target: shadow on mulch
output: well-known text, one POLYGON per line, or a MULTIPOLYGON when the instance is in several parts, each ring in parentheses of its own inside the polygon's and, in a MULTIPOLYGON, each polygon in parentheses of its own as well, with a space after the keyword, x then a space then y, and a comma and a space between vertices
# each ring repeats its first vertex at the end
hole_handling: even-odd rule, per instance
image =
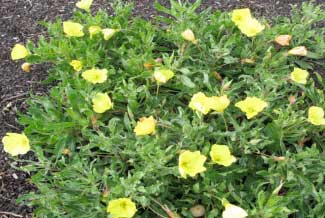
MULTIPOLYGON (((76 0, 2 0, 0 4, 0 70, 0 138, 2 138, 6 132, 20 132, 23 128, 17 124, 16 115, 16 111, 25 111, 26 107, 25 101, 32 92, 35 95, 43 95, 49 88, 40 82, 47 78, 48 66, 44 65, 35 67, 31 73, 23 73, 20 68, 21 62, 14 62, 10 60, 10 51, 14 44, 19 43, 24 43, 28 40, 36 41, 40 35, 45 35, 46 31, 42 26, 38 25, 38 21, 51 21, 59 17, 65 20, 69 18, 73 11, 76 0)), ((23 217, 31 217, 32 209, 26 206, 16 204, 15 199, 22 194, 27 193, 35 188, 28 181, 29 176, 11 167, 17 163, 11 161, 3 151, 0 143, 0 218, 23 217)), ((300 5, 304 0, 202 0, 202 4, 201 9, 209 7, 222 10, 231 10, 235 8, 248 7, 252 9, 256 15, 270 18, 280 15, 290 16, 291 5, 297 4, 300 5)), ((128 0, 134 2, 135 6, 134 14, 149 19, 158 14, 153 9, 154 0, 128 0)), ((109 11, 110 5, 108 0, 94 0, 93 8, 95 12, 99 8, 109 11)), ((168 5, 169 0, 158 0, 161 4, 168 5)), ((314 1, 319 4, 324 4, 323 0, 314 1)), ((29 155, 22 157, 29 159, 29 155)))

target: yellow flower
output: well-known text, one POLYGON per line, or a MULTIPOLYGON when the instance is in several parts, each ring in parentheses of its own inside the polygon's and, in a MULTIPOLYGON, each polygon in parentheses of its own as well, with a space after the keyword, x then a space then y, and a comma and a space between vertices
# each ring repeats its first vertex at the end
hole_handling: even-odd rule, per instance
POLYGON ((83 63, 81 61, 77 60, 72 60, 70 63, 71 67, 72 66, 75 71, 81 71, 83 67, 83 63))
POLYGON ((190 108, 196 111, 198 111, 204 114, 205 114, 209 113, 211 104, 211 100, 203 93, 201 92, 197 92, 199 93, 194 94, 190 101, 189 106, 190 108))
POLYGON ((107 79, 107 70, 105 69, 98 69, 94 68, 83 72, 82 75, 83 78, 89 82, 93 84, 100 83, 104 83, 107 79))
POLYGON ((278 44, 282 46, 286 46, 290 45, 290 40, 291 42, 292 36, 290 35, 280 35, 276 37, 274 41, 278 44))
POLYGON ((15 60, 22 59, 28 56, 29 54, 29 53, 25 46, 20 44, 16 44, 12 50, 11 55, 12 60, 15 60))
POLYGON ((135 203, 130 199, 128 198, 120 198, 118 199, 109 201, 107 209, 107 211, 112 217, 113 218, 132 218, 135 214, 137 211, 135 203))
POLYGON ((21 67, 21 68, 24 72, 29 73, 30 71, 31 64, 27 62, 26 62, 22 64, 21 67))
POLYGON ((23 134, 11 133, 7 133, 6 136, 3 137, 2 142, 4 147, 4 151, 8 153, 13 156, 16 156, 20 154, 25 154, 30 150, 29 139, 23 134))
POLYGON ((134 131, 137 137, 138 136, 153 134, 155 133, 156 120, 152 117, 154 116, 149 116, 151 117, 144 117, 140 118, 140 119, 137 123, 136 128, 135 126, 134 131))
POLYGON ((222 96, 219 97, 217 96, 210 97, 210 105, 211 103, 210 107, 211 109, 216 111, 220 113, 223 113, 225 109, 229 106, 230 102, 230 101, 226 95, 222 96))
POLYGON ((108 40, 112 38, 115 34, 115 33, 119 31, 118 29, 114 29, 106 28, 107 29, 102 29, 102 33, 104 37, 104 40, 108 40))
POLYGON ((297 46, 299 47, 292 48, 292 49, 288 51, 288 54, 292 55, 301 56, 306 56, 308 52, 306 47, 304 46, 297 46))
POLYGON ((112 108, 113 105, 110 98, 107 93, 97 93, 92 99, 93 106, 93 110, 97 113, 103 113, 108 110, 112 108))
POLYGON ((314 106, 313 106, 309 108, 308 113, 308 121, 313 124, 316 125, 325 125, 324 110, 322 108, 314 106))
POLYGON ((257 115, 266 107, 267 107, 268 103, 258 98, 254 97, 247 97, 246 99, 235 104, 236 107, 241 108, 239 109, 245 113, 246 113, 247 119, 251 119, 253 117, 257 115))
POLYGON ((194 177, 199 173, 206 171, 206 169, 204 166, 204 164, 207 158, 198 151, 193 152, 189 151, 185 151, 181 153, 179 157, 179 171, 181 175, 183 178, 187 178, 187 175, 191 176, 189 177, 194 177))
POLYGON ((91 38, 95 35, 101 32, 101 27, 99 26, 90 26, 88 30, 90 35, 90 39, 91 38))
POLYGON ((156 69, 154 73, 154 79, 159 83, 165 83, 169 80, 174 76, 174 72, 168 69, 156 69))
POLYGON ((246 22, 247 19, 251 19, 252 17, 251 13, 249 8, 245 8, 243 9, 237 9, 233 10, 232 15, 232 21, 237 25, 239 25, 246 22))
POLYGON ((240 207, 233 205, 229 203, 227 203, 223 206, 225 206, 225 209, 222 214, 222 218, 244 218, 248 216, 247 212, 245 210, 240 207))
POLYGON ((290 78, 294 81, 301 84, 305 84, 307 83, 307 79, 309 75, 308 71, 298 68, 294 68, 293 72, 291 74, 290 78))
POLYGON ((253 37, 264 30, 265 26, 260 23, 257 19, 253 18, 249 19, 248 19, 243 23, 241 23, 238 27, 242 33, 249 37, 253 37))
POLYGON ((186 40, 191 42, 195 44, 197 43, 197 41, 194 34, 192 30, 188 29, 185 30, 185 31, 181 33, 182 37, 186 40))
POLYGON ((217 164, 225 166, 229 166, 236 161, 236 159, 231 153, 228 146, 224 145, 221 145, 213 144, 210 152, 210 156, 213 162, 217 164))
POLYGON ((92 4, 93 0, 81 0, 76 3, 76 7, 80 8, 81 9, 85 9, 83 10, 89 11, 92 4))
POLYGON ((69 21, 65 21, 67 22, 63 22, 63 29, 65 34, 66 32, 67 36, 76 37, 80 37, 84 36, 83 30, 83 26, 81 24, 69 21))

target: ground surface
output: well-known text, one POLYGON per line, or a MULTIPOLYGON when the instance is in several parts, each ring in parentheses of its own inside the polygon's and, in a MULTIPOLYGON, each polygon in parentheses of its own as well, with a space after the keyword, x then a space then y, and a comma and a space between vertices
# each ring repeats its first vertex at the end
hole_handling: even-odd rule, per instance
MULTIPOLYGON (((47 66, 38 66, 33 68, 31 74, 23 73, 20 69, 20 62, 14 62, 10 60, 10 50, 15 43, 24 43, 28 40, 36 41, 39 35, 45 34, 45 30, 42 26, 38 25, 38 21, 50 21, 60 17, 63 19, 68 19, 73 11, 76 0, 1 0, 0 7, 0 114, 0 139, 8 131, 21 132, 21 127, 17 124, 16 117, 16 111, 24 111, 26 106, 24 102, 31 93, 41 95, 46 93, 47 87, 40 82, 46 78, 47 66)), ((11 161, 2 150, 0 143, 0 218, 23 217, 31 217, 31 213, 32 209, 26 206, 15 204, 15 199, 22 194, 29 192, 33 187, 28 181, 29 176, 14 169, 16 163, 11 161)), ((261 16, 272 17, 279 15, 290 16, 290 9, 292 4, 301 4, 304 0, 202 0, 203 4, 201 8, 211 7, 215 9, 230 10, 234 8, 249 7, 257 14, 261 16)), ((156 14, 153 9, 153 4, 154 0, 134 0, 135 4, 134 14, 149 18, 156 14)), ((94 10, 100 8, 109 10, 109 0, 94 0, 94 10)), ((159 0, 162 4, 166 5, 169 0, 159 0)), ((323 0, 314 1, 319 4, 325 4, 323 0)))

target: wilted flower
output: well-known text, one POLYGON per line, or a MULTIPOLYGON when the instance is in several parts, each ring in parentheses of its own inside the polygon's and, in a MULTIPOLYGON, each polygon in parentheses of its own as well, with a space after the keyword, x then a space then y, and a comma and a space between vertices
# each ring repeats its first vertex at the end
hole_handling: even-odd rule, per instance
POLYGON ((102 83, 106 81, 107 79, 107 70, 105 69, 98 69, 94 68, 83 72, 82 75, 83 78, 89 82, 94 84, 98 83, 102 83))
POLYGON ((291 42, 292 36, 290 35, 280 35, 278 36, 273 40, 276 42, 276 43, 282 46, 286 46, 290 45, 290 40, 291 42))
POLYGON ((15 60, 22 59, 28 56, 29 54, 29 53, 25 46, 20 44, 16 44, 12 50, 11 52, 11 56, 12 60, 15 60))
POLYGON ((204 164, 207 158, 198 151, 193 152, 189 151, 184 151, 180 154, 179 159, 179 171, 181 175, 183 178, 187 178, 187 175, 191 176, 189 177, 193 177, 195 176, 199 173, 206 171, 206 169, 204 166, 204 164))
POLYGON ((314 125, 325 125, 324 110, 322 108, 314 106, 313 106, 309 108, 308 113, 308 121, 314 125))
POLYGON ((110 98, 107 93, 97 93, 92 99, 93 106, 93 110, 97 113, 103 113, 108 110, 112 108, 113 105, 110 98))
POLYGON ((172 70, 166 69, 155 69, 154 74, 154 79, 159 83, 165 83, 169 80, 174 76, 174 72, 172 70))
POLYGON ((81 24, 69 21, 65 21, 67 22, 63 22, 63 26, 64 34, 65 32, 67 36, 74 37, 80 37, 84 36, 83 30, 83 26, 81 24))
POLYGON ((101 27, 99 26, 90 26, 88 30, 90 35, 90 39, 91 38, 95 35, 101 32, 101 27))
POLYGON ((232 18, 231 18, 232 20, 237 26, 247 22, 247 20, 252 18, 252 16, 249 8, 246 8, 242 9, 236 9, 232 11, 232 18))
POLYGON ((189 106, 190 108, 196 111, 198 111, 204 114, 210 113, 209 112, 211 108, 211 102, 210 98, 206 97, 204 93, 200 92, 199 92, 195 94, 194 94, 190 101, 189 106))
POLYGON ((29 73, 30 71, 31 64, 27 62, 26 62, 22 64, 21 67, 21 68, 24 72, 29 73))
POLYGON ((6 136, 3 137, 2 142, 4 147, 4 151, 8 153, 13 156, 16 156, 20 154, 26 154, 30 149, 29 139, 24 135, 26 134, 11 133, 7 133, 6 136))
POLYGON ((186 40, 192 42, 194 44, 198 43, 197 42, 197 41, 193 32, 191 29, 186 29, 185 31, 181 33, 182 37, 186 40))
POLYGON ((219 96, 214 96, 209 98, 210 100, 210 107, 211 109, 217 111, 215 112, 223 113, 225 109, 229 106, 230 102, 230 101, 226 95, 225 95, 218 97, 219 96))
POLYGON ((113 218, 132 218, 135 214, 137 211, 135 203, 130 199, 128 198, 120 198, 118 199, 109 201, 107 209, 107 211, 112 217, 113 218))
POLYGON ((236 161, 236 159, 231 153, 228 146, 224 145, 213 144, 210 152, 210 156, 213 162, 217 164, 225 166, 229 166, 236 161))
POLYGON ((267 108, 268 103, 256 97, 247 97, 246 99, 235 104, 236 108, 237 107, 246 114, 247 119, 251 119, 253 117, 257 115, 262 111, 263 111, 266 106, 267 108))
POLYGON ((102 33, 104 37, 104 40, 108 40, 112 38, 115 34, 115 33, 119 31, 118 29, 114 29, 106 28, 107 29, 102 29, 102 33))
POLYGON ((80 1, 76 3, 76 7, 80 8, 81 9, 85 9, 83 10, 89 11, 92 4, 93 0, 80 0, 80 1))
POLYGON ((71 67, 72 66, 75 71, 81 71, 83 67, 83 63, 81 61, 77 60, 72 60, 70 63, 71 67))
POLYGON ((248 216, 247 212, 243 209, 240 207, 233 205, 229 203, 227 203, 224 205, 225 209, 222 214, 222 218, 244 218, 248 216))
POLYGON ((152 117, 154 116, 149 116, 151 117, 144 117, 140 118, 140 119, 137 123, 136 128, 135 126, 134 131, 137 137, 138 136, 153 134, 155 133, 156 120, 152 117))
POLYGON ((290 76, 291 80, 293 80, 293 81, 301 84, 305 84, 307 83, 307 79, 309 75, 308 71, 298 68, 294 68, 294 69, 290 76))
POLYGON ((308 52, 306 47, 304 46, 300 46, 293 48, 290 50, 288 52, 289 55, 304 56, 306 56, 308 52))

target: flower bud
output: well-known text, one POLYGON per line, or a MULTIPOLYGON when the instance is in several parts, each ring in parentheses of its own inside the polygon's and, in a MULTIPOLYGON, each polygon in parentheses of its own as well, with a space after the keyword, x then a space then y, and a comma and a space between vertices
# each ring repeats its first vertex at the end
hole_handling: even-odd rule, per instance
POLYGON ((26 62, 22 64, 21 67, 21 68, 24 72, 29 73, 30 71, 30 67, 31 67, 30 63, 26 62))
POLYGON ((244 58, 246 59, 241 59, 241 63, 244 64, 255 64, 255 60, 251 58, 247 59, 249 58, 244 58))
POLYGON ((197 205, 193 207, 190 209, 191 214, 192 212, 193 217, 203 217, 205 214, 205 208, 201 205, 197 205))
POLYGON ((275 159, 273 160, 279 162, 280 161, 284 161, 286 158, 282 156, 278 156, 280 157, 276 156, 272 158, 275 159))
POLYGON ((296 97, 294 96, 289 96, 289 98, 288 99, 290 104, 294 104, 296 101, 296 97))
POLYGON ((63 155, 70 155, 71 153, 70 149, 65 148, 62 152, 63 155))
POLYGON ((183 34, 181 34, 184 39, 193 43, 194 44, 196 44, 196 39, 194 34, 192 30, 188 29, 187 29, 183 32, 181 33, 183 34))

